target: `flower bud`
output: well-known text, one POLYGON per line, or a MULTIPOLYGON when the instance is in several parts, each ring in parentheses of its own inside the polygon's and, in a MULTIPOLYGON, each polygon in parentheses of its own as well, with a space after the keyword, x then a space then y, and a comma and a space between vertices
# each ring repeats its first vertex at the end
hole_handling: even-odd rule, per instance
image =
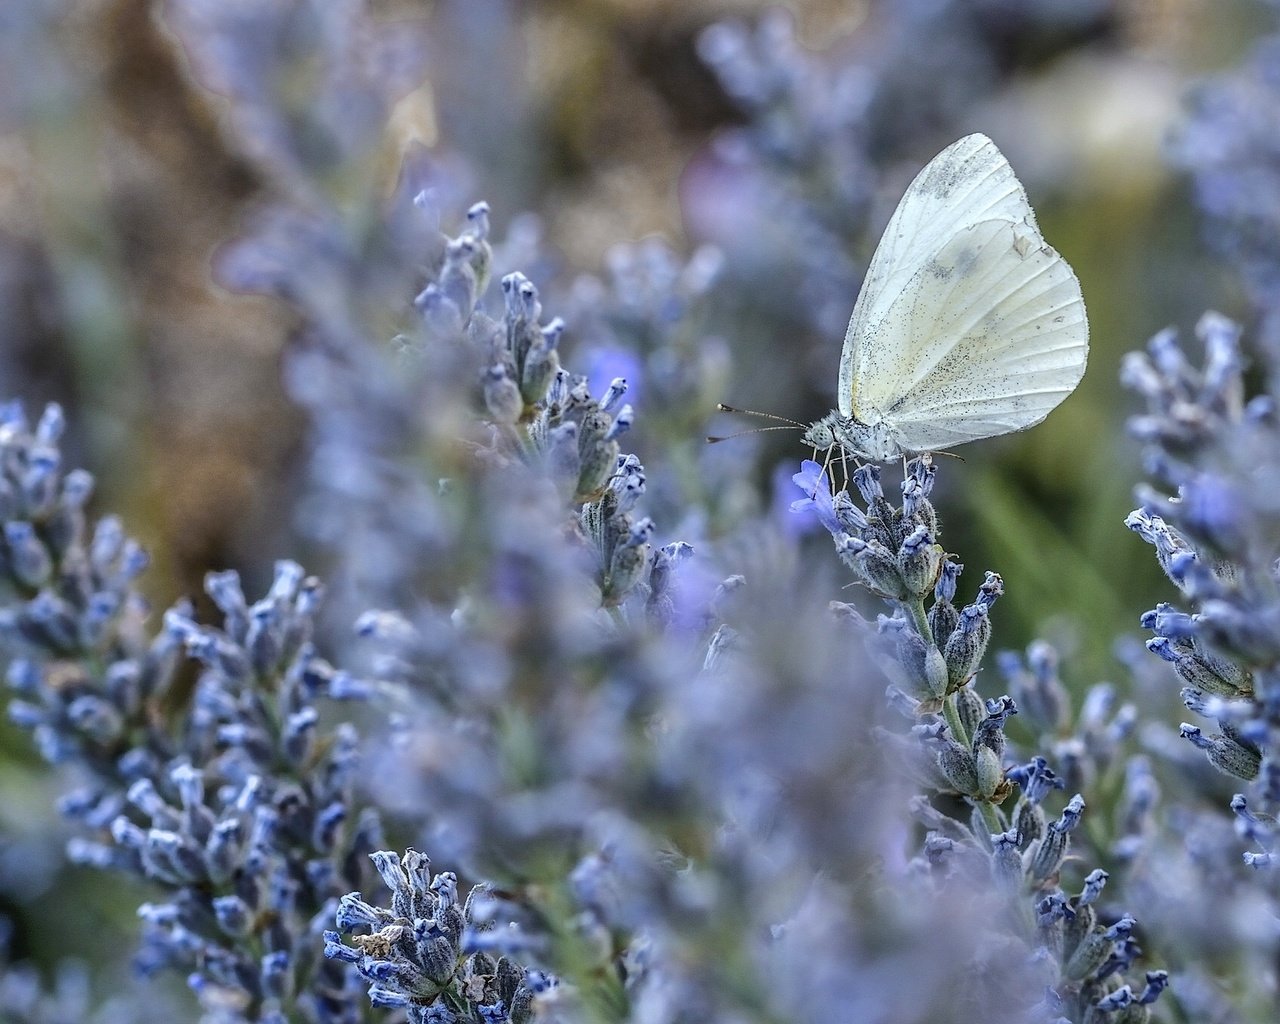
POLYGON ((1046 822, 1044 812, 1040 805, 1029 800, 1023 799, 1018 801, 1013 818, 1013 823, 1024 843, 1030 843, 1042 837, 1045 831, 1046 822))
POLYGON ((436 986, 436 992, 423 992, 422 995, 433 995, 452 979, 458 965, 458 957, 457 952, 446 936, 439 931, 434 922, 419 921, 415 931, 417 959, 422 966, 422 972, 426 980, 436 986))
POLYGON ((1201 729, 1184 722, 1180 728, 1180 735, 1204 751, 1210 762, 1223 773, 1251 782, 1258 777, 1261 765, 1261 754, 1256 748, 1224 733, 1211 738, 1204 735, 1201 729))
POLYGON ((547 472, 563 496, 570 497, 575 494, 581 474, 577 423, 565 422, 555 427, 549 432, 546 453, 547 472))
POLYGON ((1123 941, 1130 934, 1135 923, 1133 918, 1126 915, 1114 925, 1104 930, 1096 927, 1083 938, 1064 966, 1063 973, 1070 981, 1081 981, 1096 972, 1107 960, 1118 941, 1123 941))
POLYGON ((1057 872, 1066 854, 1069 841, 1069 834, 1077 825, 1085 805, 1078 793, 1069 803, 1058 820, 1047 824, 1045 834, 1028 848, 1026 859, 1029 877, 1036 883, 1045 882, 1057 872))
POLYGON ((577 500, 592 500, 609 480, 616 466, 619 453, 617 444, 606 437, 612 425, 612 419, 596 406, 584 412, 579 423, 579 449, 580 469, 576 494, 577 500))
POLYGON ((973 732, 973 745, 976 753, 979 747, 987 747, 995 753, 998 759, 1003 755, 1005 747, 1004 723, 1008 717, 1017 713, 1017 705, 1006 695, 998 699, 984 702, 985 716, 973 732))
POLYGON ((540 339, 531 348, 524 364, 520 388, 521 397, 526 405, 534 405, 545 397, 547 390, 559 368, 559 358, 557 352, 540 339))
POLYGON ((990 835, 993 850, 991 870, 993 879, 1007 890, 1016 892, 1021 886, 1023 876, 1022 859, 1018 848, 1019 834, 1016 829, 999 834, 990 835))
POLYGON ((961 794, 973 796, 979 793, 979 783, 976 765, 972 754, 949 736, 939 740, 940 746, 937 752, 937 763, 946 778, 961 794))
POLYGON ((901 544, 897 557, 897 566, 906 593, 921 598, 935 587, 942 561, 942 549, 934 541, 933 537, 924 525, 917 527, 901 544))
POLYGON ((1167 636, 1156 636, 1145 642, 1149 651, 1172 664, 1180 677, 1194 687, 1205 692, 1226 697, 1235 697, 1251 691, 1252 685, 1247 674, 1243 669, 1233 663, 1201 650, 1198 644, 1191 640, 1171 638, 1167 636))
POLYGON ((632 528, 628 537, 614 548, 603 587, 603 596, 606 604, 614 605, 620 602, 642 577, 647 562, 649 549, 648 540, 654 529, 652 520, 645 518, 632 528))
POLYGON ((917 698, 928 696, 939 698, 943 696, 946 684, 946 669, 940 653, 932 643, 921 638, 906 620, 881 616, 878 622, 878 629, 881 635, 893 640, 895 657, 905 673, 908 687, 917 698))
POLYGON ((975 764, 978 787, 976 795, 989 800, 996 792, 1003 779, 1003 773, 999 755, 987 746, 978 746, 975 752, 975 764))
POLYGON ((943 651, 951 689, 957 688, 973 677, 977 670, 991 637, 991 627, 985 608, 977 603, 965 607, 959 615, 957 626, 947 638, 943 651))
POLYGON ((974 737, 978 726, 986 716, 986 709, 982 699, 971 685, 964 685, 954 694, 956 709, 967 736, 974 737))
POLYGON ((877 540, 867 541, 845 534, 835 538, 836 549, 842 561, 853 570, 877 593, 891 599, 903 599, 906 595, 906 590, 897 566, 897 560, 891 551, 877 540))
POLYGON ((485 405, 489 412, 496 422, 504 424, 514 424, 519 420, 524 408, 520 390, 511 379, 505 365, 500 363, 491 367, 486 371, 483 389, 485 405))

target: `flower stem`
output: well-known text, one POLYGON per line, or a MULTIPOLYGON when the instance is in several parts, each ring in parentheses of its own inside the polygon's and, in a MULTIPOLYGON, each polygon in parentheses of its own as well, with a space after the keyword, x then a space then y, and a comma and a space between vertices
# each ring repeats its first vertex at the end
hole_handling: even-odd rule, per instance
POLYGON ((981 814, 991 834, 997 834, 1006 830, 994 805, 986 801, 981 801, 978 806, 981 814))
POLYGON ((971 739, 968 735, 964 725, 960 718, 954 693, 944 698, 942 705, 942 712, 953 739, 963 747, 968 748, 971 743, 971 739))
POLYGON ((903 602, 911 617, 914 625, 919 636, 928 643, 933 643, 932 631, 927 618, 922 597, 917 597, 903 602))

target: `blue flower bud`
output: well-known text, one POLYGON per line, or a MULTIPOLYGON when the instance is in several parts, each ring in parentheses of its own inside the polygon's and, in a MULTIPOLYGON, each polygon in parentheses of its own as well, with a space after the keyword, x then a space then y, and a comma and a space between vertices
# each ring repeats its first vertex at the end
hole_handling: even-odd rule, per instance
POLYGON ((1084 886, 1078 898, 1078 905, 1083 906, 1089 906, 1097 901, 1110 875, 1105 871, 1099 868, 1092 871, 1087 875, 1084 881, 1084 886))
POLYGON ((976 796, 989 800, 995 795, 1003 779, 1003 773, 1000 755, 985 744, 974 748, 974 759, 977 782, 976 796))
POLYGON ((1093 929, 1079 944, 1063 968, 1064 975, 1071 981, 1080 981, 1087 978, 1103 965, 1111 953, 1116 943, 1127 937, 1135 923, 1134 919, 1126 915, 1108 929, 1093 929))
POLYGON ((1030 844, 1044 835, 1046 828, 1046 818, 1041 805, 1024 798, 1018 801, 1013 818, 1013 823, 1023 843, 1030 844))
POLYGON ((634 421, 634 411, 629 404, 624 406, 614 415, 612 425, 604 436, 606 440, 615 440, 630 430, 634 421))
POLYGON ((34 433, 35 440, 42 445, 55 446, 63 436, 66 424, 65 414, 60 404, 51 402, 46 405, 36 426, 34 433))
POLYGON ((1037 755, 1027 764, 1009 770, 1008 777, 1020 785, 1027 799, 1033 803, 1038 804, 1054 790, 1063 790, 1066 785, 1065 780, 1057 776, 1048 765, 1047 759, 1037 755))
POLYGON ((413 1004, 408 995, 388 988, 381 985, 375 984, 370 986, 367 993, 371 1005, 376 1009, 401 1009, 410 1008, 413 1004))
POLYGON ((346 805, 340 801, 334 801, 325 806, 317 813, 312 833, 312 843, 316 850, 323 852, 331 852, 336 848, 340 835, 340 831, 347 818, 348 811, 346 805))
POLYGON ((412 914, 411 902, 412 892, 408 879, 401 867, 398 857, 393 851, 375 851, 369 855, 375 867, 392 894, 392 911, 396 917, 410 918, 412 914))
POLYGON ((145 857, 150 872, 167 881, 177 881, 186 883, 206 881, 207 873, 201 851, 179 833, 161 829, 152 829, 147 833, 145 857))
POLYGON ((648 579, 649 593, 645 608, 652 619, 663 623, 669 622, 674 612, 673 596, 678 565, 693 555, 693 547, 684 541, 665 545, 652 554, 648 579))
POLYGON ((957 591, 958 577, 962 573, 964 566, 947 557, 941 565, 940 572, 935 589, 935 600, 939 602, 953 602, 957 591))
POLYGON ((241 846, 243 838, 243 828, 237 819, 225 819, 216 823, 211 832, 205 848, 205 860, 211 880, 218 883, 225 882, 239 865, 241 846))
POLYGON ((4 523, 4 536, 7 548, 7 557, 9 569, 20 582, 31 588, 38 588, 48 580, 53 568, 53 561, 48 550, 37 536, 34 526, 28 522, 11 520, 4 523))
POLYGON ((359 928, 365 928, 375 932, 385 924, 389 924, 394 919, 392 915, 365 902, 358 891, 342 895, 336 913, 335 922, 339 930, 343 932, 353 931, 359 928))
POLYGON ((312 706, 307 706, 289 715, 284 722, 281 737, 281 744, 285 755, 292 764, 300 766, 309 760, 313 750, 316 730, 319 722, 319 712, 312 706))
POLYGON ((872 462, 859 467, 853 475, 853 480, 865 503, 869 506, 884 499, 883 491, 880 482, 880 468, 872 462))
POLYGON ((921 598, 932 591, 938 578, 943 553, 926 526, 920 524, 903 541, 897 554, 897 569, 906 593, 921 598))
MULTIPOLYGON (((467 210, 468 227, 466 233, 475 239, 482 240, 488 237, 490 205, 484 201, 478 201, 467 210)), ((439 191, 435 186, 420 191, 414 195, 412 202, 415 207, 427 212, 432 219, 432 223, 438 226, 439 191)))
POLYGON ((212 906, 219 925, 229 936, 240 937, 250 934, 254 924, 251 909, 239 896, 234 895, 216 896, 212 901, 212 906))
POLYGON ((546 465, 548 474, 559 490, 566 497, 572 497, 576 493, 581 472, 581 460, 579 452, 578 425, 570 420, 555 427, 548 433, 546 451, 546 465))
MULTIPOLYGON (((451 981, 458 967, 458 953, 454 946, 444 934, 428 930, 417 936, 416 947, 417 959, 421 965, 423 977, 430 985, 419 984, 415 986, 416 994, 430 996, 451 981)), ((428 922, 417 922, 420 926, 428 922)))
POLYGON ((932 643, 921 638, 906 620, 881 616, 876 624, 880 635, 894 643, 894 655, 909 691, 918 698, 928 697, 941 698, 944 694, 947 682, 946 669, 941 654, 932 643))
POLYGON ((946 664, 950 689, 955 689, 963 685, 975 675, 990 639, 992 630, 986 609, 982 604, 975 603, 964 608, 959 614, 956 625, 947 638, 942 653, 946 664))
POLYGON ((66 708, 67 718, 77 730, 101 744, 111 744, 122 736, 125 728, 125 721, 116 708, 106 701, 95 696, 87 695, 75 699, 66 708))
POLYGON ((1043 928, 1065 920, 1073 919, 1076 915, 1075 909, 1071 906, 1062 892, 1056 891, 1047 894, 1037 901, 1035 909, 1037 917, 1037 924, 1043 928))
MULTIPOLYGON (((549 343, 544 335, 540 335, 530 348, 523 366, 519 389, 520 396, 524 406, 532 406, 543 400, 560 367, 558 354, 553 346, 549 343)), ((486 392, 486 403, 489 398, 486 392)))
POLYGON ((646 517, 632 528, 628 537, 614 548, 608 569, 603 581, 603 595, 607 604, 616 604, 640 581, 648 558, 648 540, 655 528, 653 521, 646 517))
POLYGON ((1030 878, 1037 883, 1045 882, 1055 875, 1066 855, 1070 833, 1077 825, 1084 806, 1084 800, 1077 794, 1071 800, 1058 820, 1047 824, 1044 835, 1029 847, 1027 853, 1027 867, 1030 878))
POLYGON ((260 976, 262 987, 268 998, 277 1000, 285 998, 291 991, 292 965, 290 953, 284 949, 265 954, 261 959, 260 968, 260 976))
POLYGON ((954 695, 956 710, 967 736, 974 737, 978 726, 986 716, 986 709, 982 700, 972 685, 963 685, 954 695))
POLYGON ((1218 734, 1211 738, 1204 735, 1200 729, 1187 723, 1182 723, 1179 734, 1204 751, 1210 763, 1224 773, 1250 782, 1257 778, 1261 764, 1261 755, 1258 750, 1250 745, 1246 745, 1224 734, 1218 734))
POLYGON ((522 397, 520 387, 511 379, 508 368, 502 363, 491 365, 485 372, 483 390, 485 405, 489 413, 498 424, 516 424, 522 415, 525 403, 522 397))
POLYGON ((1157 561, 1170 579, 1186 596, 1195 598, 1217 589, 1215 577, 1200 561, 1195 549, 1185 537, 1161 517, 1139 508, 1126 517, 1124 524, 1156 548, 1157 561))
POLYGON ((890 599, 904 599, 908 592, 899 572, 896 556, 878 540, 865 541, 846 534, 840 534, 834 538, 837 552, 842 561, 877 593, 890 599))
POLYGON ((1002 755, 1005 748, 1004 725, 1008 717, 1018 713, 1017 705, 1006 695, 996 699, 984 701, 985 716, 973 734, 973 744, 975 751, 982 746, 988 747, 998 755, 1002 755))
POLYGON ((1019 851, 1019 834, 1015 829, 990 836, 992 847, 992 876, 995 881, 1011 891, 1017 891, 1021 886, 1023 874, 1021 855, 1019 851))
POLYGON ((612 415, 615 408, 628 390, 627 379, 620 377, 616 377, 611 382, 607 390, 598 403, 603 411, 612 415))
POLYGON ((933 740, 938 766, 943 774, 959 793, 970 796, 977 796, 979 792, 979 783, 976 763, 971 752, 963 747, 949 736, 940 736, 933 740))

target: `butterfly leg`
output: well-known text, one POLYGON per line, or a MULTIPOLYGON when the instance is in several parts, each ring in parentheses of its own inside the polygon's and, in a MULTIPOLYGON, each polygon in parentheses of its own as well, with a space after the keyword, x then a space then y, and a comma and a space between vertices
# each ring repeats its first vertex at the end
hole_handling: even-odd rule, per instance
POLYGON ((834 492, 834 482, 830 472, 831 465, 833 460, 833 454, 834 448, 828 448, 825 454, 821 472, 824 474, 829 488, 834 492))

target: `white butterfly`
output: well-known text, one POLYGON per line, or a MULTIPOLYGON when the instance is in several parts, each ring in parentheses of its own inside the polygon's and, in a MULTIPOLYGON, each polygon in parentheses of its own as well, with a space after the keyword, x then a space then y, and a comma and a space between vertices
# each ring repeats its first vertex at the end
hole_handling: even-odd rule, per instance
POLYGON ((838 410, 809 426, 804 440, 821 451, 837 447, 865 460, 888 461, 904 454, 941 450, 973 440, 1025 429, 1041 421, 1076 388, 1085 370, 1089 331, 1079 282, 1066 260, 1043 240, 1024 190, 1004 156, 986 136, 975 134, 958 140, 933 159, 910 184, 888 225, 871 262, 848 327, 839 370, 838 410))

